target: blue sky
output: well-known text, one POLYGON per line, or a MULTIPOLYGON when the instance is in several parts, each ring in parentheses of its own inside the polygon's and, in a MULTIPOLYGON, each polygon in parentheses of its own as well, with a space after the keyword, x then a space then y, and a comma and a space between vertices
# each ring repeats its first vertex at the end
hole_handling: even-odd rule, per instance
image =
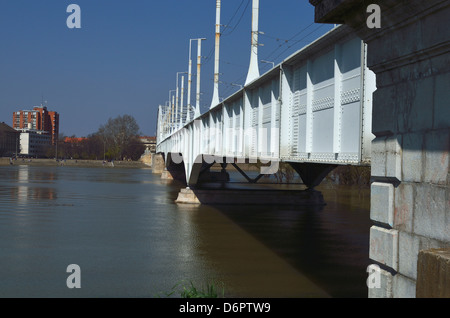
MULTIPOLYGON (((203 37, 207 39, 202 45, 202 68, 201 72, 202 112, 208 109, 212 99, 214 67, 215 0, 166 0, 162 1, 142 0, 0 0, 0 120, 12 126, 12 112, 22 109, 30 109, 44 101, 49 109, 60 113, 60 131, 66 135, 86 136, 94 132, 111 117, 128 114, 136 118, 143 135, 155 135, 157 106, 169 100, 169 90, 176 89, 176 73, 188 71, 189 39, 203 37), (67 6, 73 3, 81 7, 81 29, 70 29, 66 27, 67 6)), ((333 25, 314 24, 314 7, 306 0, 260 0, 259 29, 265 33, 260 35, 259 59, 278 63, 291 54, 329 30, 333 25)), ((220 79, 219 96, 225 98, 240 88, 230 83, 243 85, 247 74, 250 57, 251 0, 222 0, 222 10, 221 14, 222 34, 220 45, 220 79)), ((260 62, 261 74, 273 65, 260 62)), ((196 45, 193 45, 192 56, 195 70, 196 45)), ((195 104, 195 84, 192 88, 192 103, 195 104)), ((185 76, 185 89, 188 84, 185 76)))

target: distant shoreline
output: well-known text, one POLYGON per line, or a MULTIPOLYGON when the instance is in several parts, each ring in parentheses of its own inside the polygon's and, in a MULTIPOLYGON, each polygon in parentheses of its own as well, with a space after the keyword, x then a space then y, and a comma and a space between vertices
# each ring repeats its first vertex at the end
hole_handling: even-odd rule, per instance
MULTIPOLYGON (((113 161, 113 163, 101 160, 81 160, 69 159, 56 161, 55 159, 22 159, 12 160, 13 165, 42 166, 57 166, 80 167, 88 167, 127 168, 147 169, 151 169, 150 166, 140 161, 113 161)), ((0 158, 0 166, 10 166, 10 158, 6 157, 0 158)))

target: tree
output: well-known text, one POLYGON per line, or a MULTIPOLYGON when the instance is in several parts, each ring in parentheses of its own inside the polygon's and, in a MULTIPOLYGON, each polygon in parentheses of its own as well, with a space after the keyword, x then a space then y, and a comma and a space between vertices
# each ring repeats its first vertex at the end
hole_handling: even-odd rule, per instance
POLYGON ((135 136, 130 139, 123 151, 123 156, 128 159, 130 159, 134 161, 138 160, 145 151, 145 145, 140 141, 138 137, 135 136))
POLYGON ((128 115, 124 115, 114 118, 110 118, 105 125, 100 126, 97 135, 101 136, 105 145, 106 145, 108 154, 113 158, 118 159, 123 159, 126 150, 129 145, 134 143, 136 138, 139 134, 139 127, 136 121, 132 116, 128 115))

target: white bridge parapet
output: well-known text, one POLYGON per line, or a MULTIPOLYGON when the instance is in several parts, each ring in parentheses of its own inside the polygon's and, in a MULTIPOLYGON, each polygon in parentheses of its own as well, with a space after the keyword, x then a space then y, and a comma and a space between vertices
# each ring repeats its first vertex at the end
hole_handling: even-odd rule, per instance
MULTIPOLYGON (((375 74, 366 67, 366 45, 346 26, 338 26, 307 46, 300 50, 206 112, 181 126, 172 120, 171 109, 160 105, 158 112, 157 137, 157 152, 163 154, 168 166, 170 161, 184 164, 187 185, 196 185, 200 168, 203 162, 223 161, 232 163, 258 160, 275 163, 264 173, 275 173, 279 162, 328 164, 339 165, 370 165, 371 142, 375 136, 371 133, 372 109, 372 94, 376 89, 375 74)), ((186 114, 182 114, 181 118, 187 118, 186 114)))

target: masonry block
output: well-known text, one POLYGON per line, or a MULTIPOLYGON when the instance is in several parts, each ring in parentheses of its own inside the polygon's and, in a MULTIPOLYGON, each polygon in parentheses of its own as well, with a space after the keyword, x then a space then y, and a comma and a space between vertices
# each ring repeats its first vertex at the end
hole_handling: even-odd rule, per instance
POLYGON ((401 148, 402 140, 402 135, 396 135, 386 139, 386 177, 393 177, 399 181, 403 181, 401 176, 402 172, 402 163, 401 159, 402 153, 402 146, 401 148))
POLYGON ((423 143, 424 135, 421 133, 412 133, 403 135, 402 160, 402 181, 409 182, 421 182, 424 164, 423 159, 423 143))
POLYGON ((431 76, 423 79, 408 81, 397 84, 397 88, 398 92, 403 92, 397 94, 397 119, 399 132, 418 131, 423 131, 431 128, 433 123, 433 112, 428 110, 433 109, 434 80, 431 76))
POLYGON ((377 136, 391 135, 397 131, 395 118, 396 104, 395 105, 396 93, 395 86, 381 87, 377 83, 377 90, 373 94, 372 128, 372 133, 377 136))
MULTIPOLYGON (((450 109, 449 105, 450 97, 450 91, 449 87, 450 79, 450 73, 449 72, 435 77, 434 104, 434 129, 449 129, 450 125, 450 109)), ((446 65, 450 65, 450 59, 447 53, 446 65)))
POLYGON ((445 242, 450 242, 450 206, 448 192, 448 187, 422 183, 415 185, 415 193, 413 231, 416 234, 445 242))
POLYGON ((418 263, 418 269, 416 289, 416 294, 418 298, 450 298, 450 249, 433 249, 429 250, 423 250, 419 252, 418 263))
POLYGON ((448 181, 449 167, 450 134, 450 130, 445 130, 441 131, 433 131, 426 134, 425 139, 425 158, 424 181, 429 183, 445 185, 448 181))
POLYGON ((415 280, 411 280, 411 279, 400 274, 396 274, 393 278, 392 288, 393 292, 393 297, 396 298, 415 298, 416 296, 416 284, 415 280))
POLYGON ((396 271, 398 270, 398 230, 387 229, 376 226, 372 226, 370 230, 370 239, 369 258, 380 263, 390 267, 396 271))
POLYGON ((450 6, 439 9, 431 15, 425 16, 420 22, 420 30, 423 35, 422 38, 422 43, 423 47, 432 47, 446 42, 450 37, 450 29, 446 25, 447 20, 450 15, 450 6))
POLYGON ((394 189, 394 197, 395 195, 394 204, 394 214, 393 218, 394 228, 398 230, 410 232, 414 231, 413 230, 413 220, 414 198, 414 188, 412 184, 408 183, 401 183, 398 187, 394 189))
POLYGON ((391 227, 393 226, 394 212, 394 188, 392 184, 386 183, 374 182, 371 186, 371 203, 370 218, 374 221, 382 223, 391 227))
POLYGON ((393 296, 392 290, 393 282, 393 278, 392 274, 385 270, 381 269, 380 270, 380 287, 378 288, 368 288, 368 297, 371 298, 392 298, 393 296))
POLYGON ((371 175, 379 177, 386 177, 386 137, 378 137, 373 140, 371 146, 371 175))
POLYGON ((416 280, 417 276, 417 258, 419 251, 420 245, 420 241, 419 236, 410 233, 404 232, 399 232, 399 272, 403 275, 408 277, 411 279, 416 280))
POLYGON ((385 137, 379 137, 375 138, 372 142, 371 149, 371 172, 372 176, 379 177, 384 177, 393 178, 401 182, 402 175, 401 177, 402 165, 401 156, 402 152, 401 145, 402 135, 395 135, 397 136, 385 137))

